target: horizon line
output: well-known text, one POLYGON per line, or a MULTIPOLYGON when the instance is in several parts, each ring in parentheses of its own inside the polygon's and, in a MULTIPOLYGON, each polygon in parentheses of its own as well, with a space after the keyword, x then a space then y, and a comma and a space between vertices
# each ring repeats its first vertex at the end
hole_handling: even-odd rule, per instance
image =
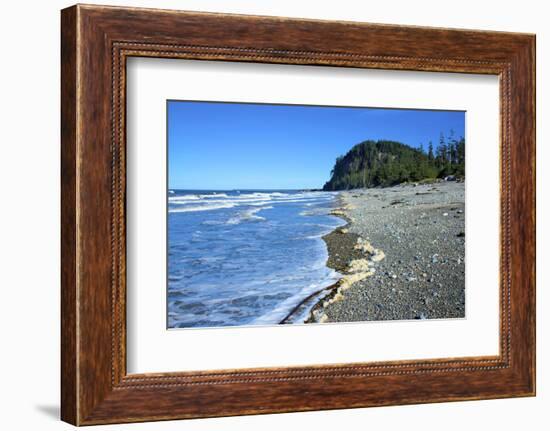
POLYGON ((285 188, 276 188, 278 187, 270 188, 255 188, 245 187, 223 188, 224 189, 216 188, 190 188, 172 187, 168 187, 169 190, 194 191, 286 191, 309 190, 321 190, 323 187, 307 187, 285 188))

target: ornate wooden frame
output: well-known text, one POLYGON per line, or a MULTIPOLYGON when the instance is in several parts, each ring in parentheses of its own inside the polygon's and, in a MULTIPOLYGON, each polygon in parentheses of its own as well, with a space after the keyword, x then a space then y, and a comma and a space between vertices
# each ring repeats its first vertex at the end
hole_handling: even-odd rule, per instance
POLYGON ((535 395, 535 35, 263 17, 78 5, 62 11, 61 45, 62 49, 62 151, 62 378, 61 419, 76 425, 375 406, 535 395), (500 355, 493 357, 448 358, 433 360, 344 364, 321 366, 127 375, 125 353, 125 67, 128 56, 137 56, 387 69, 493 74, 500 76, 501 136, 501 308, 500 355))

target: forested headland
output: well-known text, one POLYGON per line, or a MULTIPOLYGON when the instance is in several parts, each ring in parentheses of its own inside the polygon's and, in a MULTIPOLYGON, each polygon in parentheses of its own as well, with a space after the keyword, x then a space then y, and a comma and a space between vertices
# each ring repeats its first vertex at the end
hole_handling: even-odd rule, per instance
POLYGON ((451 132, 446 139, 442 133, 438 144, 434 147, 433 143, 429 142, 426 149, 422 144, 418 149, 400 142, 385 140, 366 140, 352 147, 345 155, 338 157, 332 170, 330 180, 325 183, 323 190, 328 191, 353 189, 357 188, 384 187, 406 182, 414 182, 451 176, 463 178, 465 174, 465 137, 457 137, 451 132))

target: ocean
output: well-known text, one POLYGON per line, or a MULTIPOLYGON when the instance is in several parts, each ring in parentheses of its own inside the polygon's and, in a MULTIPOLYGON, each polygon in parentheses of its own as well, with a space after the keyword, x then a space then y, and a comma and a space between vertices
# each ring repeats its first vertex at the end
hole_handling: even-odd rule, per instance
MULTIPOLYGON (((168 271, 167 308, 169 328, 195 328, 278 324, 299 304, 307 297, 333 284, 341 275, 326 266, 328 254, 322 236, 345 224, 345 220, 328 214, 335 204, 337 193, 310 191, 264 190, 214 191, 168 190, 168 271)), ((293 317, 291 323, 302 323, 309 313, 308 307, 301 307, 299 315, 293 317)))

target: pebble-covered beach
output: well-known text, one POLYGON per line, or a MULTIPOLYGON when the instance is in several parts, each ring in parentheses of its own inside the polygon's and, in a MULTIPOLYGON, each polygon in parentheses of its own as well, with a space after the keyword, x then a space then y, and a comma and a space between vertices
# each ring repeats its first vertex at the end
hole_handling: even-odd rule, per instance
POLYGON ((461 318, 465 316, 465 224, 464 183, 440 181, 428 184, 409 184, 386 188, 361 189, 341 192, 339 206, 332 213, 348 221, 347 225, 337 229, 324 237, 329 253, 327 265, 341 273, 343 277, 329 293, 312 308, 308 322, 341 322, 449 318, 461 318))

